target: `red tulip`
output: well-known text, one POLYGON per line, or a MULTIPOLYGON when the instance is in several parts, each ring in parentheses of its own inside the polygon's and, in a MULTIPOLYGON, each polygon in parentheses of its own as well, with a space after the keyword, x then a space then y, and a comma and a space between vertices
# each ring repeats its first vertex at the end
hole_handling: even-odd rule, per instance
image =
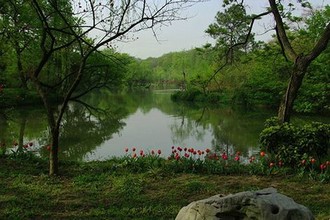
POLYGON ((228 160, 228 156, 224 153, 222 155, 223 160, 228 160))
POLYGON ((33 146, 33 143, 31 142, 30 141, 29 146, 33 146))
POLYGON ((310 161, 313 165, 316 161, 313 157, 310 161))
POLYGON ((306 160, 305 159, 301 161, 301 164, 304 165, 306 164, 306 160))
POLYGON ((135 146, 134 148, 133 146, 132 151, 135 152, 136 150, 135 146))
POLYGON ((157 152, 160 156, 161 153, 161 150, 159 148, 157 152))
POLYGON ((154 155, 155 153, 155 151, 153 150, 151 150, 151 154, 154 155))
POLYGON ((321 164, 320 167, 321 171, 322 170, 326 169, 326 165, 325 164, 321 164))
POLYGON ((264 157, 266 155, 264 151, 261 151, 260 154, 261 157, 264 157))
POLYGON ((241 160, 240 159, 240 157, 239 156, 235 156, 234 160, 237 161, 241 160))

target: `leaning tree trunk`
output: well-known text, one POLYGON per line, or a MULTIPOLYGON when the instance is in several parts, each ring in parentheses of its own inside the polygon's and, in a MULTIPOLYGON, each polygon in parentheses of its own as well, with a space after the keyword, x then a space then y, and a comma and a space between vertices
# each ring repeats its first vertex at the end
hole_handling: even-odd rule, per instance
POLYGON ((292 114, 293 106, 294 102, 298 94, 299 88, 301 87, 303 79, 306 73, 307 68, 310 62, 304 57, 298 57, 295 62, 293 68, 286 92, 282 100, 278 111, 278 115, 279 123, 290 122, 291 112, 292 114))

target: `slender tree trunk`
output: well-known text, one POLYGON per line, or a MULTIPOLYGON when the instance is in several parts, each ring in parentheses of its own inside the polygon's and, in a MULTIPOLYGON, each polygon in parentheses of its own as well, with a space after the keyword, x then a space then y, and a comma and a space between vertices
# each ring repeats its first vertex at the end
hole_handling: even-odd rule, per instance
POLYGON ((291 112, 292 114, 293 106, 294 102, 298 94, 299 88, 301 87, 303 79, 306 73, 307 68, 310 62, 304 57, 298 57, 294 65, 289 82, 287 88, 285 95, 284 95, 279 108, 278 113, 278 118, 280 123, 289 122, 290 122, 291 112))
POLYGON ((51 135, 52 139, 51 143, 52 143, 50 151, 49 160, 49 174, 50 176, 57 175, 59 170, 58 163, 58 156, 59 138, 59 129, 55 128, 54 131, 52 128, 51 135))
POLYGON ((48 123, 50 128, 51 134, 51 143, 49 161, 49 175, 57 175, 58 173, 58 155, 59 137, 59 133, 60 123, 56 123, 55 116, 55 114, 53 110, 52 105, 49 100, 45 90, 43 90, 43 89, 39 82, 37 78, 33 77, 30 79, 32 79, 42 100, 47 113, 48 123))

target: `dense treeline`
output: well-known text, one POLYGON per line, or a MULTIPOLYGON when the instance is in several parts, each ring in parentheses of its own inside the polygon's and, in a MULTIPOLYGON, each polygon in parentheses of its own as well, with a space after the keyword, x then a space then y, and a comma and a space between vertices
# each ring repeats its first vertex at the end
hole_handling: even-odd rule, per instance
MULTIPOLYGON (((290 75, 289 69, 293 64, 284 57, 280 44, 275 38, 267 42, 257 42, 253 41, 248 48, 242 48, 235 51, 230 64, 223 66, 223 62, 219 58, 224 51, 224 47, 206 45, 203 47, 181 52, 177 52, 166 54, 158 58, 149 58, 134 64, 135 76, 146 82, 163 83, 174 83, 180 88, 185 90, 184 94, 181 93, 175 97, 194 101, 208 100, 222 102, 226 101, 243 104, 248 106, 263 105, 274 107, 278 107, 280 101, 285 91, 290 75)), ((330 50, 328 47, 317 59, 312 62, 307 71, 307 73, 294 106, 294 110, 298 112, 312 113, 319 112, 328 112, 330 109, 330 88, 329 84, 330 78, 330 50)), ((309 17, 303 18, 304 26, 301 30, 287 32, 294 48, 298 51, 310 51, 313 46, 323 31, 322 26, 329 22, 330 7, 326 6, 323 10, 316 11, 309 17)))

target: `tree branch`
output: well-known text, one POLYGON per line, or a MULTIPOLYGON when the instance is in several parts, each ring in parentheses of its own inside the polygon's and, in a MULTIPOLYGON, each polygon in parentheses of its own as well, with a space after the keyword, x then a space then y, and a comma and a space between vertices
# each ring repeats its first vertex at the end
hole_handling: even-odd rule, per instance
POLYGON ((317 56, 318 56, 327 48, 330 38, 330 23, 327 25, 324 32, 321 37, 316 44, 312 50, 311 53, 306 56, 306 58, 310 61, 314 60, 317 56))
POLYGON ((284 51, 287 57, 293 62, 297 59, 298 56, 292 47, 292 46, 288 39, 284 26, 283 21, 276 4, 275 0, 269 0, 269 3, 271 7, 271 12, 273 13, 276 24, 277 35, 281 45, 284 49, 284 51))

